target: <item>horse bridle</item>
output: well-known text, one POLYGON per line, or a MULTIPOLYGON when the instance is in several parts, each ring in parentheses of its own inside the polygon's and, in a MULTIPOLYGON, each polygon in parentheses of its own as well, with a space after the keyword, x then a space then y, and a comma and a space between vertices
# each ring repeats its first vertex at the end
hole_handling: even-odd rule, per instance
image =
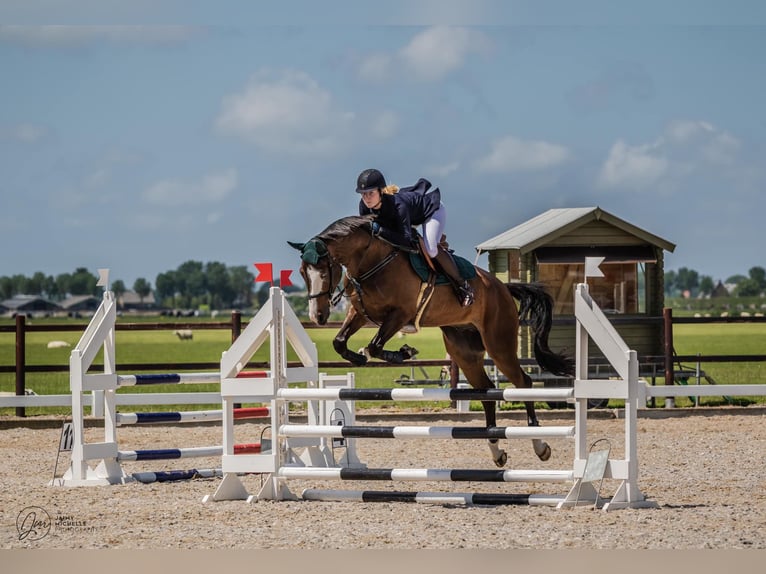
MULTIPOLYGON (((338 292, 332 296, 332 288, 315 294, 309 294, 307 299, 315 299, 325 295, 330 296, 330 301, 332 306, 337 305, 346 290, 348 283, 352 285, 358 296, 363 309, 364 307, 362 300, 362 289, 361 284, 375 275, 385 267, 398 256, 399 251, 394 248, 389 254, 367 271, 355 278, 349 275, 346 270, 345 277, 347 281, 342 287, 340 279, 337 286, 338 292)), ((324 249, 324 253, 318 255, 319 260, 325 257, 329 258, 329 285, 333 284, 333 265, 338 263, 330 254, 324 241, 316 237, 312 240, 321 244, 324 249)), ((362 261, 368 252, 374 235, 370 234, 370 238, 368 244, 364 250, 364 255, 362 261)))
MULTIPOLYGON (((330 298, 332 306, 336 305, 342 295, 342 289, 337 295, 332 295, 333 290, 331 287, 326 290, 313 294, 308 294, 307 298, 310 300, 319 298, 326 295, 330 298)), ((322 243, 325 247, 326 252, 318 256, 320 260, 325 257, 329 258, 329 263, 328 267, 329 277, 328 285, 332 286, 333 280, 333 267, 337 262, 330 256, 329 252, 326 248, 326 244, 318 239, 313 240, 322 243)), ((340 279, 339 284, 335 287, 340 288, 340 279)))

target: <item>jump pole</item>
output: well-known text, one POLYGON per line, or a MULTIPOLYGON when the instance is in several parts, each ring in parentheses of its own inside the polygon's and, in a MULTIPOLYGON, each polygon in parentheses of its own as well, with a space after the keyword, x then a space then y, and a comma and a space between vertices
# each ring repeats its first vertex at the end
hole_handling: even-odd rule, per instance
POLYGON ((561 502, 562 496, 537 494, 485 493, 433 492, 399 491, 366 491, 306 489, 301 492, 301 499, 309 501, 344 502, 389 502, 421 503, 445 505, 486 506, 509 505, 525 505, 534 506, 538 505, 555 506, 561 502))

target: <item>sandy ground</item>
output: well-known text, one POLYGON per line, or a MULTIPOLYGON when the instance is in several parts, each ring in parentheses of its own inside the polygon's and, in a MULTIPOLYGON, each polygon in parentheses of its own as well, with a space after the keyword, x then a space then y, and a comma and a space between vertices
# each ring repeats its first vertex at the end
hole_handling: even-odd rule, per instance
MULTIPOLYGON (((766 413, 745 408, 686 416, 639 419, 638 446, 640 468, 639 487, 659 508, 605 512, 587 507, 560 510, 545 506, 464 507, 425 504, 282 501, 201 503, 203 496, 213 493, 221 479, 199 479, 181 482, 77 488, 50 487, 60 435, 60 427, 34 428, 6 423, 0 432, 0 547, 7 549, 97 549, 101 548, 186 549, 613 549, 766 549, 766 413), (18 523, 32 512, 51 521, 45 535, 24 534, 18 523)), ((358 439, 358 456, 371 468, 493 468, 485 441, 358 439)), ((296 495, 306 488, 566 494, 570 485, 539 483, 351 482, 289 481, 289 487, 296 495)), ((121 450, 202 446, 221 443, 219 426, 177 426, 121 427, 119 437, 121 450)), ((572 465, 573 441, 552 438, 553 457, 545 463, 538 462, 528 440, 504 442, 510 454, 508 469, 564 469, 572 465)), ((612 458, 619 458, 623 450, 624 420, 603 417, 589 421, 589 442, 606 437, 612 444, 612 458)), ((214 458, 124 463, 127 471, 211 468, 221 464, 214 458)), ((237 442, 257 442, 262 427, 248 423, 237 426, 237 442)), ((445 413, 443 420, 428 420, 427 426, 478 425, 445 413)), ((555 412, 544 419, 542 425, 571 424, 571 413, 562 412, 558 421, 555 412)), ((362 424, 411 425, 413 420, 388 417, 362 424)), ((258 492, 261 478, 255 475, 242 478, 251 494, 258 492)), ((616 481, 604 480, 601 496, 611 496, 618 485, 616 481)), ((61 475, 68 465, 69 453, 61 453, 57 474, 61 475)), ((104 431, 95 427, 87 430, 89 440, 97 440, 104 431)), ((524 424, 517 419, 498 422, 510 425, 524 424)))

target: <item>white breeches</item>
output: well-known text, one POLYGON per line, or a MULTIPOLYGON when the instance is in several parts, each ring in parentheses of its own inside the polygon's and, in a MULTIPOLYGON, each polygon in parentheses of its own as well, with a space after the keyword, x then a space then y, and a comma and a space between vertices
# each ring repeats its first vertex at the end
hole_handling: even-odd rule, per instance
POLYGON ((442 202, 439 208, 432 216, 432 217, 423 223, 422 230, 426 251, 430 257, 435 257, 438 252, 438 245, 446 227, 446 210, 442 202))

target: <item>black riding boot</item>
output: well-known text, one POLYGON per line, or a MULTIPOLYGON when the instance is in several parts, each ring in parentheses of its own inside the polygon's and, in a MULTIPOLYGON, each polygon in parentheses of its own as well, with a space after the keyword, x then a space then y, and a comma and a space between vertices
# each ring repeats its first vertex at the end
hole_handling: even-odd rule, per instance
POLYGON ((468 282, 461 277, 456 264, 451 254, 447 251, 439 250, 436 257, 434 258, 451 283, 456 293, 461 306, 465 307, 471 305, 474 301, 474 291, 468 282))

